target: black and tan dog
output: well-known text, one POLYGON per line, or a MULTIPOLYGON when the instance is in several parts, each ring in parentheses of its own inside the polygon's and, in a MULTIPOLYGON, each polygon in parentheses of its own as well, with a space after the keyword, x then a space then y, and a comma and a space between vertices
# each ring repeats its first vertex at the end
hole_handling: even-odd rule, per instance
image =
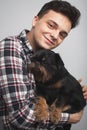
POLYGON ((65 67, 63 62, 59 54, 55 53, 52 51, 43 49, 35 53, 31 58, 31 62, 28 66, 28 71, 34 74, 36 82, 36 94, 37 98, 35 112, 36 120, 38 121, 42 121, 47 118, 48 114, 48 110, 50 114, 50 120, 53 122, 58 123, 58 120, 59 122, 61 112, 66 112, 73 113, 78 112, 84 108, 86 104, 86 102, 84 99, 82 90, 81 86, 75 78, 69 73, 65 67))

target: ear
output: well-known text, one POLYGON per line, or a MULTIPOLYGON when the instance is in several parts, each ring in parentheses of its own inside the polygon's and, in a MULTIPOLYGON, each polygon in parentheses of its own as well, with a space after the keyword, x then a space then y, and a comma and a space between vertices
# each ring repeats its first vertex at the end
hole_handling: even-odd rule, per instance
POLYGON ((58 53, 55 54, 56 60, 56 61, 59 65, 63 65, 64 67, 64 63, 62 59, 58 53))
POLYGON ((36 24, 39 19, 38 15, 37 17, 36 15, 33 19, 32 23, 32 27, 35 27, 36 24))

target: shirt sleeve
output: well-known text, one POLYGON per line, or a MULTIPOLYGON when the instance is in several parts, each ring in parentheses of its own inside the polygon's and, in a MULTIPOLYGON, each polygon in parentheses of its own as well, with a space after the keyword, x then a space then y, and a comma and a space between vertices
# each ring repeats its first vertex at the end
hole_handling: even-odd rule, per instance
POLYGON ((68 122, 70 115, 69 113, 61 113, 61 117, 58 124, 64 124, 68 122))
POLYGON ((27 129, 32 126, 35 122, 34 111, 35 104, 34 103, 34 92, 33 81, 29 80, 29 78, 27 72, 27 71, 24 66, 25 66, 23 54, 22 56, 21 51, 21 46, 19 49, 19 45, 18 41, 17 44, 14 40, 6 39, 0 43, 0 79, 0 86, 2 87, 2 91, 3 99, 5 103, 6 107, 5 105, 6 110, 5 117, 4 116, 5 122, 3 122, 17 127, 18 128, 22 128, 27 129), (15 42, 16 44, 13 43, 15 42))
POLYGON ((68 124, 68 122, 70 114, 66 113, 61 113, 61 115, 60 119, 56 125, 54 122, 54 124, 51 122, 49 118, 48 117, 48 121, 46 120, 43 125, 42 123, 41 126, 43 128, 45 128, 45 125, 47 129, 49 129, 53 130, 59 127, 59 129, 63 129, 64 124, 68 124))

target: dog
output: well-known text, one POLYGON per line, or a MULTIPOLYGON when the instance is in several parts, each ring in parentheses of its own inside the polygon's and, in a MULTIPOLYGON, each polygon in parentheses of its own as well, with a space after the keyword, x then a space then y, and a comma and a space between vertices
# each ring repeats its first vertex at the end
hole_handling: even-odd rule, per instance
POLYGON ((33 73, 36 83, 36 102, 35 113, 36 121, 42 121, 46 119, 48 115, 48 111, 49 111, 50 119, 52 123, 56 123, 57 124, 60 118, 61 114, 61 112, 75 113, 80 111, 81 110, 85 108, 86 102, 83 96, 82 88, 78 81, 71 75, 65 67, 64 63, 62 59, 59 54, 49 50, 42 49, 38 51, 31 57, 31 63, 27 65, 28 71, 29 73, 33 73))

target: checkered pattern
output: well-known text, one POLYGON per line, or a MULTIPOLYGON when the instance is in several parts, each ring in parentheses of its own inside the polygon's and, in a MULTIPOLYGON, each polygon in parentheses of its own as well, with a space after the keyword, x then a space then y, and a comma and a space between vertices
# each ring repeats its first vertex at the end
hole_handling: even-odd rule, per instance
MULTIPOLYGON (((3 116, 3 119, 5 130, 20 130, 19 128, 23 129, 24 130, 39 130, 41 129, 46 130, 48 129, 47 126, 51 127, 50 126, 49 118, 48 120, 38 124, 38 127, 36 127, 36 124, 34 114, 34 108, 35 106, 34 99, 35 83, 33 75, 27 72, 27 63, 30 63, 30 57, 33 53, 32 48, 26 37, 27 30, 23 30, 20 34, 20 35, 12 37, 9 37, 5 39, 0 42, 0 115, 3 116)), ((62 116, 60 122, 60 123, 65 122, 63 123, 67 122, 68 116, 68 115, 66 116, 62 114, 62 116)))

